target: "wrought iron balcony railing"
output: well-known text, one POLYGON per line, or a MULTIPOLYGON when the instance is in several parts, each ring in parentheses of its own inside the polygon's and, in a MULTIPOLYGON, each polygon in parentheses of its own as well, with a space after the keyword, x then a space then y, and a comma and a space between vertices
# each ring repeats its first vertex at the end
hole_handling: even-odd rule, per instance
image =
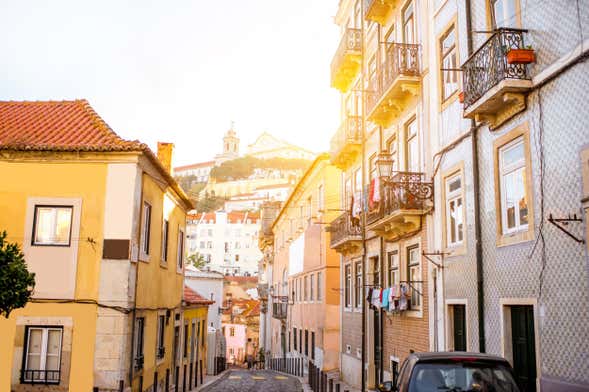
POLYGON ((385 46, 385 59, 382 64, 375 77, 369 81, 367 103, 367 112, 371 113, 384 96, 388 94, 400 76, 412 77, 416 77, 420 76, 420 45, 416 44, 390 43, 385 46))
POLYGON ((333 137, 331 141, 331 158, 333 163, 340 168, 345 168, 346 161, 352 160, 355 158, 356 154, 360 152, 362 140, 362 118, 359 116, 346 116, 346 117, 333 137))
POLYGON ((507 52, 511 49, 525 49, 523 33, 527 30, 500 28, 476 51, 470 56, 462 66, 463 73, 464 103, 464 109, 466 109, 487 93, 491 89, 505 79, 510 79, 529 80, 526 64, 509 64, 507 60, 507 52))
POLYGON ((362 234, 362 230, 361 223, 359 219, 355 222, 352 219, 349 212, 345 212, 331 222, 329 226, 329 230, 331 233, 331 237, 330 246, 333 248, 347 239, 360 239, 362 234))
POLYGON ((362 43, 362 38, 361 29, 347 28, 344 33, 331 63, 331 80, 332 86, 337 88, 341 91, 346 91, 354 78, 360 70, 362 43))
POLYGON ((276 319, 286 319, 287 315, 288 303, 279 302, 275 302, 271 305, 273 306, 272 313, 272 317, 276 319))
POLYGON ((408 172, 396 172, 390 179, 382 181, 380 192, 380 200, 377 204, 374 209, 368 211, 367 218, 367 224, 372 224, 385 217, 403 210, 413 210, 424 211, 428 209, 427 201, 433 202, 433 193, 434 191, 433 182, 425 181, 425 177, 424 173, 408 172))
POLYGON ((59 384, 60 380, 60 370, 43 370, 25 369, 21 369, 21 383, 32 384, 59 384))

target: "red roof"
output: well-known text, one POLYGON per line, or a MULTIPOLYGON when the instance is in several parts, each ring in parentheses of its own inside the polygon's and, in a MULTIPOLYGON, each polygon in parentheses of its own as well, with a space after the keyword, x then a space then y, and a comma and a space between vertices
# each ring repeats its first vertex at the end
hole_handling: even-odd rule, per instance
POLYGON ((105 152, 137 152, 145 154, 161 173, 180 197, 188 209, 193 207, 191 202, 159 160, 147 145, 136 140, 132 141, 123 139, 114 132, 108 125, 94 110, 86 100, 81 99, 70 101, 0 101, 0 150, 25 151, 59 151, 80 152, 84 151, 105 152))
POLYGON ((92 108, 86 100, 77 100, 73 101, 0 101, 0 148, 12 150, 113 151, 143 151, 148 147, 138 141, 130 141, 120 138, 92 108))
MULTIPOLYGON (((235 224, 239 221, 243 222, 247 213, 247 219, 251 219, 254 224, 256 220, 258 220, 260 216, 259 212, 250 212, 236 211, 232 211, 227 214, 227 218, 229 223, 235 224)), ((190 214, 186 218, 199 221, 202 217, 203 221, 203 224, 208 222, 212 220, 216 224, 216 213, 212 212, 207 213, 190 214)))
POLYGON ((186 303, 190 305, 210 305, 214 303, 214 301, 210 300, 208 300, 187 286, 184 286, 184 289, 183 298, 186 303))

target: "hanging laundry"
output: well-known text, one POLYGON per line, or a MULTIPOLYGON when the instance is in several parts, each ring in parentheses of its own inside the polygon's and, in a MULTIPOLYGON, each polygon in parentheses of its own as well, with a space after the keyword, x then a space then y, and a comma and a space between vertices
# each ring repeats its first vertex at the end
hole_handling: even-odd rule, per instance
POLYGON ((370 308, 372 308, 372 298, 373 290, 372 288, 368 288, 367 293, 366 300, 369 305, 370 308))
POLYGON ((408 302, 407 297, 408 291, 407 286, 404 282, 400 286, 399 310, 407 310, 408 306, 408 302))
POLYGON ((382 307, 386 310, 388 310, 389 302, 389 294, 391 289, 389 288, 385 288, 382 293, 381 296, 381 301, 382 307))
POLYGON ((381 293, 381 289, 379 288, 374 288, 372 294, 372 303, 375 308, 380 308, 381 306, 380 297, 381 293))
POLYGON ((358 218, 360 218, 362 211, 361 193, 357 191, 353 198, 352 216, 358 218))
POLYGON ((374 204, 379 203, 381 199, 380 190, 380 181, 379 177, 376 177, 373 179, 374 183, 373 187, 372 200, 374 204))
POLYGON ((368 195, 369 194, 368 200, 369 208, 370 210, 374 209, 374 205, 373 198, 374 200, 375 183, 375 179, 370 180, 369 189, 368 195))
POLYGON ((387 294, 388 310, 390 312, 394 311, 395 309, 395 299, 393 293, 394 295, 394 284, 389 290, 387 294))

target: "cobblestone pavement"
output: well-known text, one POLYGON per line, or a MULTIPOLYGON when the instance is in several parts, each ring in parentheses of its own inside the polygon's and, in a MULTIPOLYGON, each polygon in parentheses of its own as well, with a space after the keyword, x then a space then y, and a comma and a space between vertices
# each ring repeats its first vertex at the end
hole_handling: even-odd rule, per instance
POLYGON ((230 370, 220 380, 209 386, 202 389, 202 392, 301 392, 303 387, 297 378, 267 370, 230 370))

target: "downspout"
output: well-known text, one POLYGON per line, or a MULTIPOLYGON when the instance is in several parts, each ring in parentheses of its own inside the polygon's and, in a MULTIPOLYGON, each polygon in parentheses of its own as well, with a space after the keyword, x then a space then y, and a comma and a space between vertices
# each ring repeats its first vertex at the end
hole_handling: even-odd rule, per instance
MULTIPOLYGON (((131 389, 133 384, 134 356, 135 322, 136 318, 137 298, 138 275, 139 265, 140 263, 138 258, 136 262, 134 287, 133 304, 131 328, 131 344, 130 357, 129 380, 129 385, 131 389)), ((143 172, 141 172, 141 188, 139 202, 139 206, 138 223, 136 231, 136 237, 138 240, 137 244, 138 248, 137 253, 137 257, 139 258, 140 248, 141 217, 142 208, 143 202, 143 172)), ((132 254, 132 248, 131 251, 132 254)))
MULTIPOLYGON (((362 206, 362 275, 361 279, 362 283, 361 291, 362 299, 362 318, 361 341, 361 392, 366 392, 366 371, 365 367, 366 359, 366 300, 365 296, 366 278, 366 257, 367 253, 366 238, 366 212, 364 206, 362 206)), ((365 131, 365 95, 365 79, 364 75, 365 57, 364 5, 361 5, 361 68, 360 72, 361 84, 361 101, 362 105, 361 128, 362 145, 361 156, 361 177, 362 187, 364 187, 366 178, 365 171, 366 140, 365 139, 366 132, 365 131)), ((361 194, 363 200, 363 188, 361 194)))
MULTIPOLYGON (((380 382, 382 383, 384 379, 384 321, 385 313, 383 309, 379 309, 380 314, 379 321, 380 326, 379 331, 379 350, 380 370, 379 368, 380 376, 380 382)), ((380 289, 384 291, 385 271, 385 242, 383 237, 381 235, 380 240, 380 278, 379 276, 380 284, 380 289)))
MULTIPOLYGON (((476 257, 477 293, 478 321, 479 346, 479 350, 482 354, 486 351, 485 344, 485 329, 484 282, 484 273, 483 258, 480 215, 480 194, 478 144, 478 128, 473 119, 471 119, 472 149, 473 170, 474 214, 476 257)), ((473 53, 471 4, 471 0, 465 0, 465 13, 467 32, 467 41, 468 57, 473 53)))

